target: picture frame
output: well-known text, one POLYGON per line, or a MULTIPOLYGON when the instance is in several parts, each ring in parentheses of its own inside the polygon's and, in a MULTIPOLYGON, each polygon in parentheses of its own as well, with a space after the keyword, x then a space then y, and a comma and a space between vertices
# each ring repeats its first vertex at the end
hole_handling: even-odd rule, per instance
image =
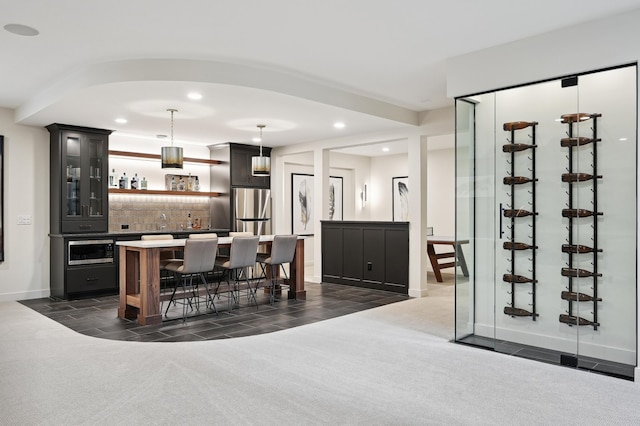
POLYGON ((392 221, 397 222, 407 222, 408 220, 409 195, 408 176, 392 177, 392 221))
POLYGON ((291 173, 291 206, 292 210, 291 214, 292 230, 292 234, 309 236, 314 234, 313 206, 314 196, 313 192, 314 186, 314 175, 310 174, 303 174, 291 173))
POLYGON ((342 221, 343 219, 343 204, 344 200, 343 195, 343 178, 335 176, 330 176, 329 183, 329 220, 342 221))

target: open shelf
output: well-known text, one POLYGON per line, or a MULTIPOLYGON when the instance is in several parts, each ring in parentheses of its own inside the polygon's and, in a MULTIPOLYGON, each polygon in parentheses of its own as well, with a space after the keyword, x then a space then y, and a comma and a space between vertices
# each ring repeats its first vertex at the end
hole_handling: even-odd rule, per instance
POLYGON ((129 189, 109 188, 109 194, 119 194, 142 195, 157 195, 180 196, 200 196, 217 197, 223 195, 223 193, 217 192, 188 191, 177 191, 155 190, 135 190, 129 189))
MULTIPOLYGON (((140 153, 134 152, 125 151, 109 150, 108 152, 110 156, 118 156, 136 158, 150 159, 154 159, 161 160, 161 156, 157 154, 140 153)), ((224 161, 216 160, 205 159, 185 157, 183 159, 184 162, 206 164, 213 165, 226 163, 224 161)))

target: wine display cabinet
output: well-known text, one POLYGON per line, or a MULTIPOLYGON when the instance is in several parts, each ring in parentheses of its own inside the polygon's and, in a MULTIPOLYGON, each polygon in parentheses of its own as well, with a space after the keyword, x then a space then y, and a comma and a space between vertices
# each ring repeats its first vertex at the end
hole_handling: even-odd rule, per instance
POLYGON ((456 239, 470 241, 464 248, 470 277, 456 277, 456 294, 455 342, 632 379, 636 365, 637 315, 637 138, 636 65, 630 65, 463 97, 456 99, 456 239))

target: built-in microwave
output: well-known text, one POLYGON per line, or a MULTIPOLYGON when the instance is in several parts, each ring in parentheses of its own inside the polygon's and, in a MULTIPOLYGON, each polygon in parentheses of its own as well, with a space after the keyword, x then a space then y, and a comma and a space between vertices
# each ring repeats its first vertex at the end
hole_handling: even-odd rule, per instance
POLYGON ((114 263, 114 240, 107 239, 103 240, 86 240, 68 241, 68 265, 98 264, 103 263, 114 263))

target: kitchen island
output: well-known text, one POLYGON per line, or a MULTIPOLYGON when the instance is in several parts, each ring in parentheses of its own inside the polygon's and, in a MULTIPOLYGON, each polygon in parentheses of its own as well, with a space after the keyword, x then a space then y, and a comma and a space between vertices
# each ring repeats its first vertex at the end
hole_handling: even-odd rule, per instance
MULTIPOLYGON (((116 243, 119 247, 120 305, 118 311, 118 318, 135 319, 142 325, 157 324, 163 320, 160 305, 160 250, 183 247, 187 239, 173 239, 171 240, 150 240, 120 241, 116 243)), ((304 237, 298 237, 294 259, 290 266, 290 277, 288 297, 298 299, 306 299, 306 292, 304 288, 304 237)), ((232 239, 231 237, 218 237, 218 248, 230 247, 232 239)), ((260 236, 260 245, 266 246, 269 251, 274 235, 260 236)))

